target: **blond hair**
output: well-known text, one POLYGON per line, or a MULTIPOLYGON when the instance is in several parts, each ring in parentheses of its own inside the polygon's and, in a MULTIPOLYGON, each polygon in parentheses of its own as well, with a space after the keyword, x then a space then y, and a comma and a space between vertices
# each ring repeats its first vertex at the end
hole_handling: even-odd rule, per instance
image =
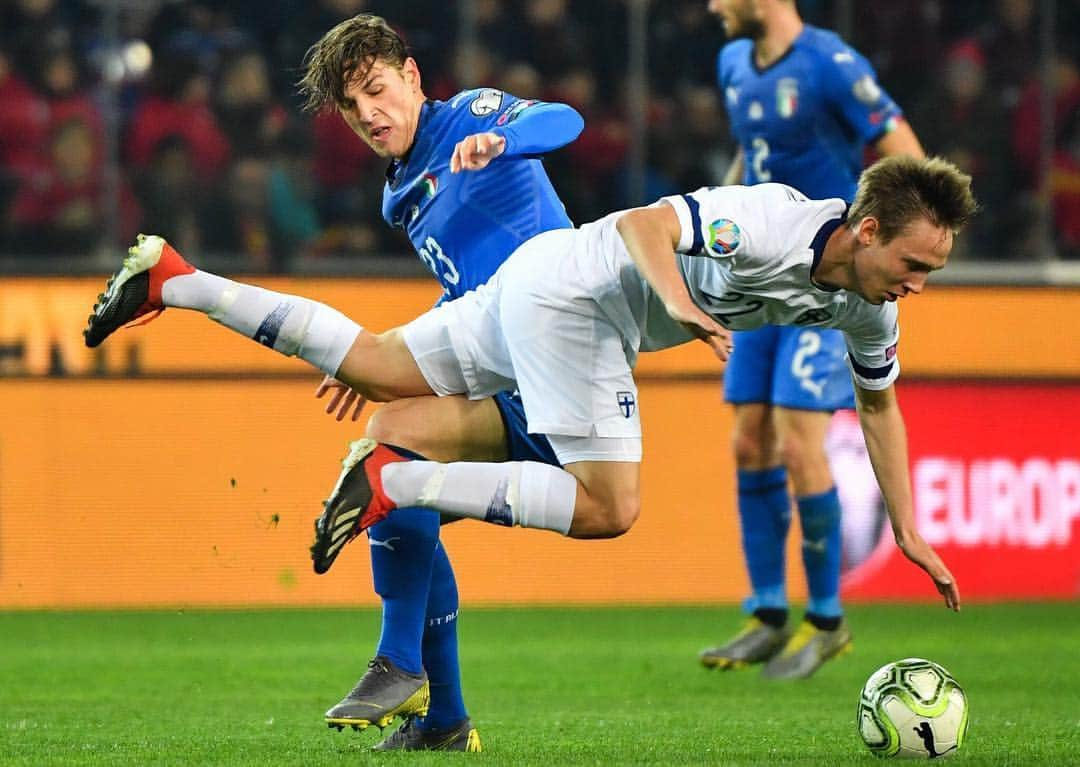
POLYGON ((949 162, 939 157, 920 159, 908 156, 897 155, 883 158, 864 170, 860 177, 855 199, 849 211, 848 219, 854 224, 867 217, 874 217, 879 223, 878 234, 886 244, 905 230, 907 226, 919 218, 926 218, 933 224, 956 232, 963 228, 979 208, 971 189, 971 177, 949 162))

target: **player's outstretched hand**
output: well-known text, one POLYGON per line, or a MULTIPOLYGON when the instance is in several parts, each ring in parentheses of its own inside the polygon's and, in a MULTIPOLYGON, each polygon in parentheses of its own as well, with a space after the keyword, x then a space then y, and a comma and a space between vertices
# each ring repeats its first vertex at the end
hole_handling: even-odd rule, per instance
POLYGON ((924 570, 933 580, 937 589, 942 596, 947 607, 958 612, 960 608, 960 599, 959 592, 955 579, 942 560, 929 544, 920 535, 916 534, 902 539, 897 537, 897 544, 908 558, 924 570))
POLYGON ((336 412, 336 420, 340 422, 347 416, 352 405, 353 409, 351 420, 355 422, 359 419, 361 413, 367 402, 366 398, 360 395, 341 382, 331 376, 327 375, 316 390, 315 397, 321 398, 330 391, 334 391, 324 410, 328 414, 336 412))
POLYGON ((725 328, 691 302, 687 301, 676 306, 667 305, 667 310, 670 317, 680 323, 697 338, 708 344, 712 349, 716 357, 726 362, 733 349, 731 332, 725 328))
POLYGON ((463 170, 481 170, 505 151, 506 138, 491 132, 471 134, 456 144, 451 158, 450 167, 452 173, 457 173, 463 170))

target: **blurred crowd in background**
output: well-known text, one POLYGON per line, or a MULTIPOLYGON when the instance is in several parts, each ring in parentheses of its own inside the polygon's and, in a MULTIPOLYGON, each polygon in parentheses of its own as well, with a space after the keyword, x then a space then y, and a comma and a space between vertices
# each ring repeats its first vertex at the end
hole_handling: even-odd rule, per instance
MULTIPOLYGON (((187 252, 231 255, 244 271, 286 271, 324 261, 357 263, 373 254, 409 256, 408 242, 380 220, 380 198, 385 166, 334 114, 304 115, 294 88, 305 49, 338 21, 362 11, 383 15, 403 35, 419 63, 427 96, 443 100, 463 88, 490 85, 520 96, 570 103, 585 116, 586 128, 578 140, 545 162, 576 223, 676 191, 720 183, 734 152, 715 79, 715 56, 724 39, 722 27, 703 0, 653 0, 646 24, 649 89, 645 123, 644 200, 632 199, 627 181, 629 151, 627 57, 631 0, 473 0, 466 2, 363 0, 0 0, 0 252, 9 264, 50 264, 64 272, 77 259, 127 243, 137 231, 161 233, 187 252)), ((804 0, 798 5, 806 21, 841 31, 875 66, 883 85, 901 105, 928 151, 946 156, 971 173, 985 210, 956 255, 969 260, 1080 259, 1080 4, 1070 0, 862 0, 852 3, 804 0)))

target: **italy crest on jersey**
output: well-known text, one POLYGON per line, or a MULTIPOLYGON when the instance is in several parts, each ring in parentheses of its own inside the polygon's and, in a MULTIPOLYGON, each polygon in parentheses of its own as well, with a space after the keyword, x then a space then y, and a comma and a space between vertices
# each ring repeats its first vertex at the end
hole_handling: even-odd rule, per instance
POLYGON ((425 201, 434 197, 438 190, 438 177, 431 173, 424 173, 421 179, 420 186, 423 191, 423 198, 425 201))
POLYGON ((782 78, 778 81, 776 91, 777 103, 777 112, 781 117, 786 119, 792 117, 796 111, 798 106, 798 81, 794 78, 782 78))
POLYGON ((741 241, 741 230, 735 222, 728 219, 717 219, 710 224, 707 248, 711 255, 718 256, 728 256, 735 252, 741 241))

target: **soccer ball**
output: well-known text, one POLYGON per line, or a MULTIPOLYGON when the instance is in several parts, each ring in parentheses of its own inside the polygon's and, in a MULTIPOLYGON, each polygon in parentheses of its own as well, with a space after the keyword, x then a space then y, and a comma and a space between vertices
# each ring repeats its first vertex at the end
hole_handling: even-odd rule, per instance
POLYGON ((961 687, 948 671, 938 664, 925 659, 910 658, 886 664, 871 675, 862 690, 857 711, 857 724, 861 738, 874 754, 881 757, 918 758, 931 758, 951 755, 960 747, 965 737, 968 721, 968 713, 966 697, 961 687))

